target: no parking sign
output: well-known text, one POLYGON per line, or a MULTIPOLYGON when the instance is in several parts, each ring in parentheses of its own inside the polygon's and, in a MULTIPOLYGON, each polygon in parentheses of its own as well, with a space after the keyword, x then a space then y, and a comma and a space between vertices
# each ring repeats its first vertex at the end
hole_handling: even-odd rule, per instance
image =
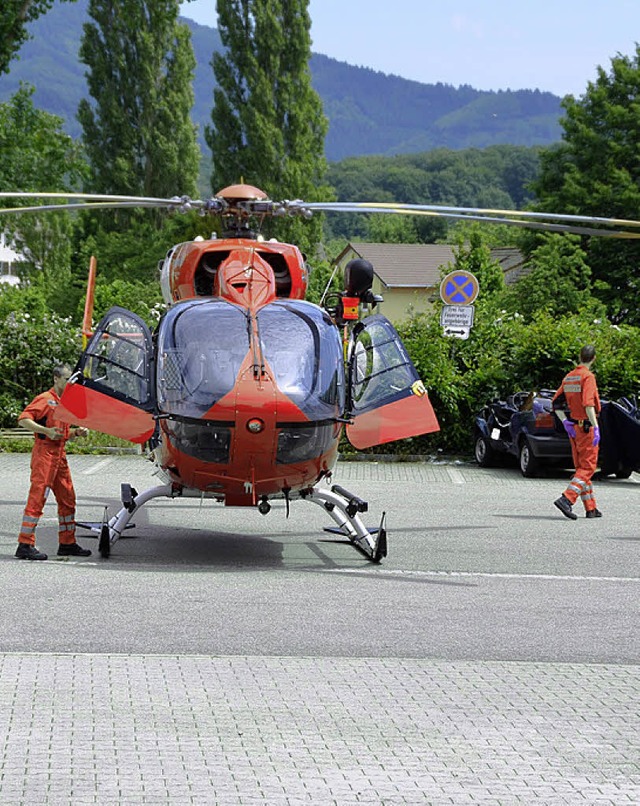
POLYGON ((448 305, 468 305, 474 302, 479 292, 479 286, 477 278, 470 272, 462 270, 455 270, 447 275, 441 282, 440 291, 440 295, 443 302, 448 305))

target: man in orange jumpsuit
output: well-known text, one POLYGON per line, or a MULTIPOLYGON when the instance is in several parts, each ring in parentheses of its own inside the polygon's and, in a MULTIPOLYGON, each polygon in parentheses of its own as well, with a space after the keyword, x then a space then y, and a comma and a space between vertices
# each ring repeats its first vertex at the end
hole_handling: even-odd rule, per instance
POLYGON ((600 433, 597 419, 601 406, 595 377, 591 371, 591 367, 595 359, 595 347, 587 344, 580 350, 580 364, 565 376, 553 399, 553 408, 570 438, 575 471, 567 490, 553 503, 566 517, 574 520, 578 517, 571 509, 580 496, 588 518, 602 517, 602 513, 597 509, 591 479, 597 467, 600 433))
POLYGON ((71 427, 56 418, 56 410, 71 372, 67 365, 58 365, 53 372, 53 388, 35 397, 19 416, 18 421, 21 426, 34 433, 35 437, 31 460, 31 485, 24 513, 15 556, 20 559, 37 560, 47 560, 47 555, 35 546, 35 531, 50 489, 53 493, 58 504, 59 538, 58 556, 89 556, 92 552, 78 545, 75 539, 75 492, 66 456, 65 443, 70 438, 86 435, 87 429, 80 427, 71 427))

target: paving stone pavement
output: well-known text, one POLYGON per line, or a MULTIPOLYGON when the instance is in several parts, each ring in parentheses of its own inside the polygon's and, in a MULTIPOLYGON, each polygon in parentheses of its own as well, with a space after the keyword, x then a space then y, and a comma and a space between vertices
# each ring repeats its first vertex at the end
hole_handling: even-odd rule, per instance
MULTIPOLYGON (((379 804, 486 804, 491 806, 576 804, 640 804, 640 665, 379 658, 110 654, 81 654, 73 651, 71 636, 69 653, 0 652, 0 806, 156 806, 264 804, 268 806, 379 804)), ((486 483, 487 473, 470 464, 352 463, 341 465, 340 480, 437 483, 447 485, 486 483)), ((28 458, 0 454, 6 500, 20 513, 28 471, 28 458)), ((113 462, 90 456, 73 458, 77 482, 109 472, 116 479, 140 466, 138 456, 113 462)), ((513 471, 492 470, 493 483, 521 489, 522 479, 513 471)), ((527 485, 538 485, 546 496, 544 481, 528 480, 527 485)))
POLYGON ((639 683, 637 666, 493 662, 448 662, 432 660, 128 655, 54 655, 20 653, 0 655, 0 803, 4 806, 110 804, 346 804, 640 804, 639 683))

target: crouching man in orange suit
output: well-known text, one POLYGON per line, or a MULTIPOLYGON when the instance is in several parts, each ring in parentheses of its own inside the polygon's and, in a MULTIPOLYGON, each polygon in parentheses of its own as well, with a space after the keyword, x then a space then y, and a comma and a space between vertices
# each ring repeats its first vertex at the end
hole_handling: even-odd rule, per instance
POLYGON ((59 525, 59 545, 57 554, 61 556, 90 556, 91 551, 80 546, 75 539, 75 516, 76 496, 66 455, 65 444, 68 439, 87 435, 87 428, 73 427, 57 419, 56 411, 71 371, 67 365, 59 365, 53 369, 53 387, 34 398, 18 417, 19 425, 32 432, 35 436, 31 459, 31 484, 15 555, 17 559, 46 560, 48 556, 35 546, 35 529, 42 514, 49 491, 53 492, 57 502, 59 525))

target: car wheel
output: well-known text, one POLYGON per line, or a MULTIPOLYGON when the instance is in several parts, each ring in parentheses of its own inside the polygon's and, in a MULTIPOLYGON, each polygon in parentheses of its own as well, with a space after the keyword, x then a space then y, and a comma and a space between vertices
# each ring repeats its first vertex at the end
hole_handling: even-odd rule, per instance
POLYGON ((534 455, 529 442, 525 437, 520 444, 519 457, 519 462, 522 475, 526 477, 536 477, 540 469, 540 460, 534 455))
POLYGON ((483 434, 477 434, 474 449, 475 459, 479 466, 484 467, 491 467, 495 462, 495 453, 488 440, 483 434))

